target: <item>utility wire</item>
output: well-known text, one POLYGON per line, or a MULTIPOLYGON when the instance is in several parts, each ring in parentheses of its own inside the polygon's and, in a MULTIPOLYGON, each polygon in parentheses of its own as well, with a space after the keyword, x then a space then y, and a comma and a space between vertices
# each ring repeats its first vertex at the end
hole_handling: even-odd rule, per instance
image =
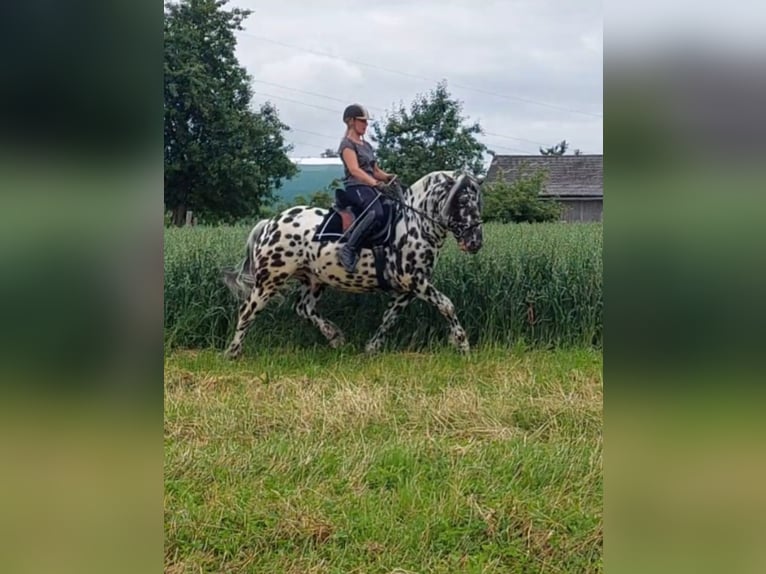
MULTIPOLYGON (((338 98, 324 94, 302 90, 276 83, 259 80, 253 80, 254 83, 268 85, 295 92, 318 97, 347 104, 347 99, 338 98)), ((530 139, 484 131, 485 136, 486 135, 521 141, 538 145, 546 146, 549 145, 548 143, 531 140, 530 139)), ((376 110, 385 113, 385 109, 375 106, 368 106, 367 107, 372 110, 376 110)), ((284 96, 270 96, 280 98, 284 96)), ((297 100, 290 100, 293 101, 297 103, 297 100)))
MULTIPOLYGON (((236 33, 274 44, 293 49, 327 57, 385 72, 432 82, 436 82, 440 81, 439 79, 397 70, 346 58, 327 52, 311 49, 243 31, 239 31, 236 33)), ((551 104, 537 100, 495 92, 462 84, 452 83, 449 84, 454 87, 516 101, 562 111, 594 117, 602 118, 603 114, 584 111, 551 104)))

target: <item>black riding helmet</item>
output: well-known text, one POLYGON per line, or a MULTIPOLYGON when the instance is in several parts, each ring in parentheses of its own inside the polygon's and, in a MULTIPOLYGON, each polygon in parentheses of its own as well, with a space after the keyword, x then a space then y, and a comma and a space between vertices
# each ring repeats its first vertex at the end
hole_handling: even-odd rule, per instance
POLYGON ((358 104, 351 104, 345 108, 343 115, 343 122, 346 123, 350 119, 365 119, 369 120, 369 116, 367 110, 362 106, 358 104))

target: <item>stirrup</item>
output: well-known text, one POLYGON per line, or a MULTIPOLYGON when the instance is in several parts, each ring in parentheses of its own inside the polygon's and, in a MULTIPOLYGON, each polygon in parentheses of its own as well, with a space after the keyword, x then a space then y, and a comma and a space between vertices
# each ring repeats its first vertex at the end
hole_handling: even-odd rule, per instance
POLYGON ((338 252, 338 257, 339 261, 345 270, 349 273, 355 273, 360 256, 347 242, 338 252), (346 260, 350 257, 350 261, 346 260))

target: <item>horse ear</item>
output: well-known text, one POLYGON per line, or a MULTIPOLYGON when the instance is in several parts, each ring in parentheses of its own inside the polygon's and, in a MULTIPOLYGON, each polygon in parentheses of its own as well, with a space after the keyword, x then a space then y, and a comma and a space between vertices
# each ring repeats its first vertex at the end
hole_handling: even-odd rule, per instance
POLYGON ((455 197, 459 191, 464 185, 466 181, 467 177, 464 173, 463 175, 459 176, 447 195, 447 198, 442 208, 442 218, 447 219, 449 215, 450 207, 455 197))

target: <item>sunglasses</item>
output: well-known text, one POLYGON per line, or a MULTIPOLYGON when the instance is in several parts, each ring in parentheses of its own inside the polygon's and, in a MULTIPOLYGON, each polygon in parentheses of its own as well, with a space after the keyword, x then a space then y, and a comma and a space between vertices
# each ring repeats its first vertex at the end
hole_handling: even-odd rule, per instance
POLYGON ((368 120, 363 118, 355 118, 355 120, 364 124, 367 124, 368 122, 368 120))

